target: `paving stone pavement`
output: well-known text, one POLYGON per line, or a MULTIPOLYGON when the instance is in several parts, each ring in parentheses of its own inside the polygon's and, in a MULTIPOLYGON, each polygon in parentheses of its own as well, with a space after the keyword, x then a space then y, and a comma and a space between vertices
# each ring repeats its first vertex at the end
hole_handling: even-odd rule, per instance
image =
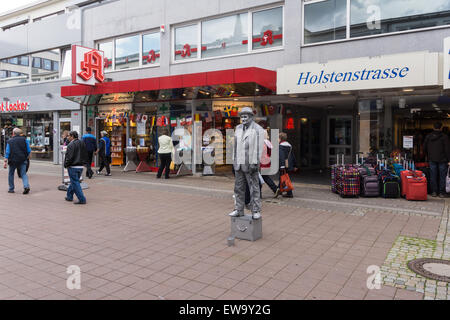
MULTIPOLYGON (((271 200, 269 191, 264 191, 265 200, 277 202, 263 202, 263 238, 255 242, 236 240, 235 246, 227 247, 230 223, 227 214, 232 208, 232 180, 219 177, 187 177, 156 181, 154 174, 122 174, 115 170, 112 177, 98 177, 88 181, 89 189, 85 191, 89 203, 85 206, 76 206, 63 200, 64 193, 55 189, 60 182, 60 167, 33 162, 30 171, 31 193, 25 196, 20 193, 20 181, 16 180, 17 194, 8 194, 6 169, 0 172, 0 195, 3 205, 0 209, 0 299, 286 299, 423 299, 427 294, 385 284, 378 290, 368 290, 367 285, 367 268, 373 265, 382 266, 399 240, 405 245, 410 237, 424 239, 425 252, 431 248, 437 254, 441 240, 442 256, 446 257, 448 245, 448 207, 445 216, 437 215, 444 201, 433 201, 414 205, 403 200, 387 204, 381 199, 371 199, 366 207, 355 206, 353 201, 364 203, 364 199, 342 199, 343 205, 330 205, 340 200, 323 188, 296 184, 296 198, 271 200), (81 290, 67 290, 67 268, 73 264, 81 268, 81 290)), ((436 282, 435 298, 443 298, 441 286, 436 282)))

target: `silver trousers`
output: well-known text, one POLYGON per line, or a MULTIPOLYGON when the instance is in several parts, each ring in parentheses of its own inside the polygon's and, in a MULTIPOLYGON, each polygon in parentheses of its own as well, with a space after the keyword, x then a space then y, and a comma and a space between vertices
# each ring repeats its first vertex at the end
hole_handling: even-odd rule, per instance
POLYGON ((250 206, 252 213, 261 212, 261 204, 259 182, 259 176, 258 172, 251 173, 249 172, 244 172, 241 170, 236 170, 235 173, 235 186, 234 190, 235 196, 235 210, 241 214, 244 214, 245 201, 245 197, 246 183, 248 184, 250 193, 250 206))

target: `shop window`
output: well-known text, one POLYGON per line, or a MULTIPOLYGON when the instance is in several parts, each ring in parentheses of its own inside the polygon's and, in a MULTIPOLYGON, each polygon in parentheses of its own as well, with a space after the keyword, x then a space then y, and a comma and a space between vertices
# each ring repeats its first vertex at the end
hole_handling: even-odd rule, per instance
POLYGON ((160 33, 151 33, 149 34, 144 34, 142 37, 142 64, 145 65, 159 64, 160 58, 160 33))
POLYGON ((59 70, 60 50, 58 49, 51 50, 32 54, 32 68, 31 72, 32 76, 32 81, 35 82, 50 80, 59 79, 59 70))
POLYGON ((253 50, 257 49, 261 49, 274 47, 282 45, 283 29, 283 14, 282 7, 271 9, 253 13, 253 27, 252 46, 253 50))
POLYGON ((107 42, 104 42, 99 44, 97 49, 104 52, 104 69, 105 71, 112 70, 113 66, 113 42, 111 41, 107 42))
POLYGON ((115 44, 115 69, 118 70, 139 67, 139 60, 140 50, 139 48, 140 44, 139 35, 135 35, 130 37, 116 39, 115 44))
POLYGON ((350 37, 356 37, 395 32, 450 24, 450 1, 446 0, 425 1, 421 0, 351 0, 351 16, 350 37))
POLYGON ((322 1, 304 5, 304 42, 305 44, 342 39, 346 39, 347 0, 328 0, 326 1, 322 1))
POLYGON ((248 40, 248 13, 240 14, 202 22, 202 58, 214 57, 219 56, 235 54, 247 52, 248 48, 247 44, 248 40))
POLYGON ((175 29, 175 60, 178 61, 193 58, 197 58, 198 44, 198 25, 190 25, 192 26, 180 27, 175 29))

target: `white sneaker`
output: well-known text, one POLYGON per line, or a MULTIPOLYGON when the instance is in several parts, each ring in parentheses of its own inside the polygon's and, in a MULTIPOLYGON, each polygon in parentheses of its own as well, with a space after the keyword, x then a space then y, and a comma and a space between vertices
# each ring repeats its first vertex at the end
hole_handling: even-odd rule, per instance
POLYGON ((256 213, 255 213, 252 215, 254 220, 257 220, 261 218, 261 214, 258 212, 256 213))
POLYGON ((237 217, 242 216, 242 214, 238 214, 240 213, 236 210, 235 210, 228 215, 231 217, 237 217))

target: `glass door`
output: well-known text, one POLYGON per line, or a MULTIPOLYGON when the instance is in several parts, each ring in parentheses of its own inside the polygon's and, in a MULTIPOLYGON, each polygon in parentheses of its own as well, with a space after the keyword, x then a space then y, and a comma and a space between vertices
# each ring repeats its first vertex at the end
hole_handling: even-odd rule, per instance
POLYGON ((329 166, 330 166, 336 163, 336 156, 339 154, 344 153, 345 157, 345 163, 352 163, 353 159, 352 158, 352 132, 353 120, 351 116, 346 117, 344 116, 338 116, 336 117, 329 117, 328 122, 328 149, 327 162, 329 166))

